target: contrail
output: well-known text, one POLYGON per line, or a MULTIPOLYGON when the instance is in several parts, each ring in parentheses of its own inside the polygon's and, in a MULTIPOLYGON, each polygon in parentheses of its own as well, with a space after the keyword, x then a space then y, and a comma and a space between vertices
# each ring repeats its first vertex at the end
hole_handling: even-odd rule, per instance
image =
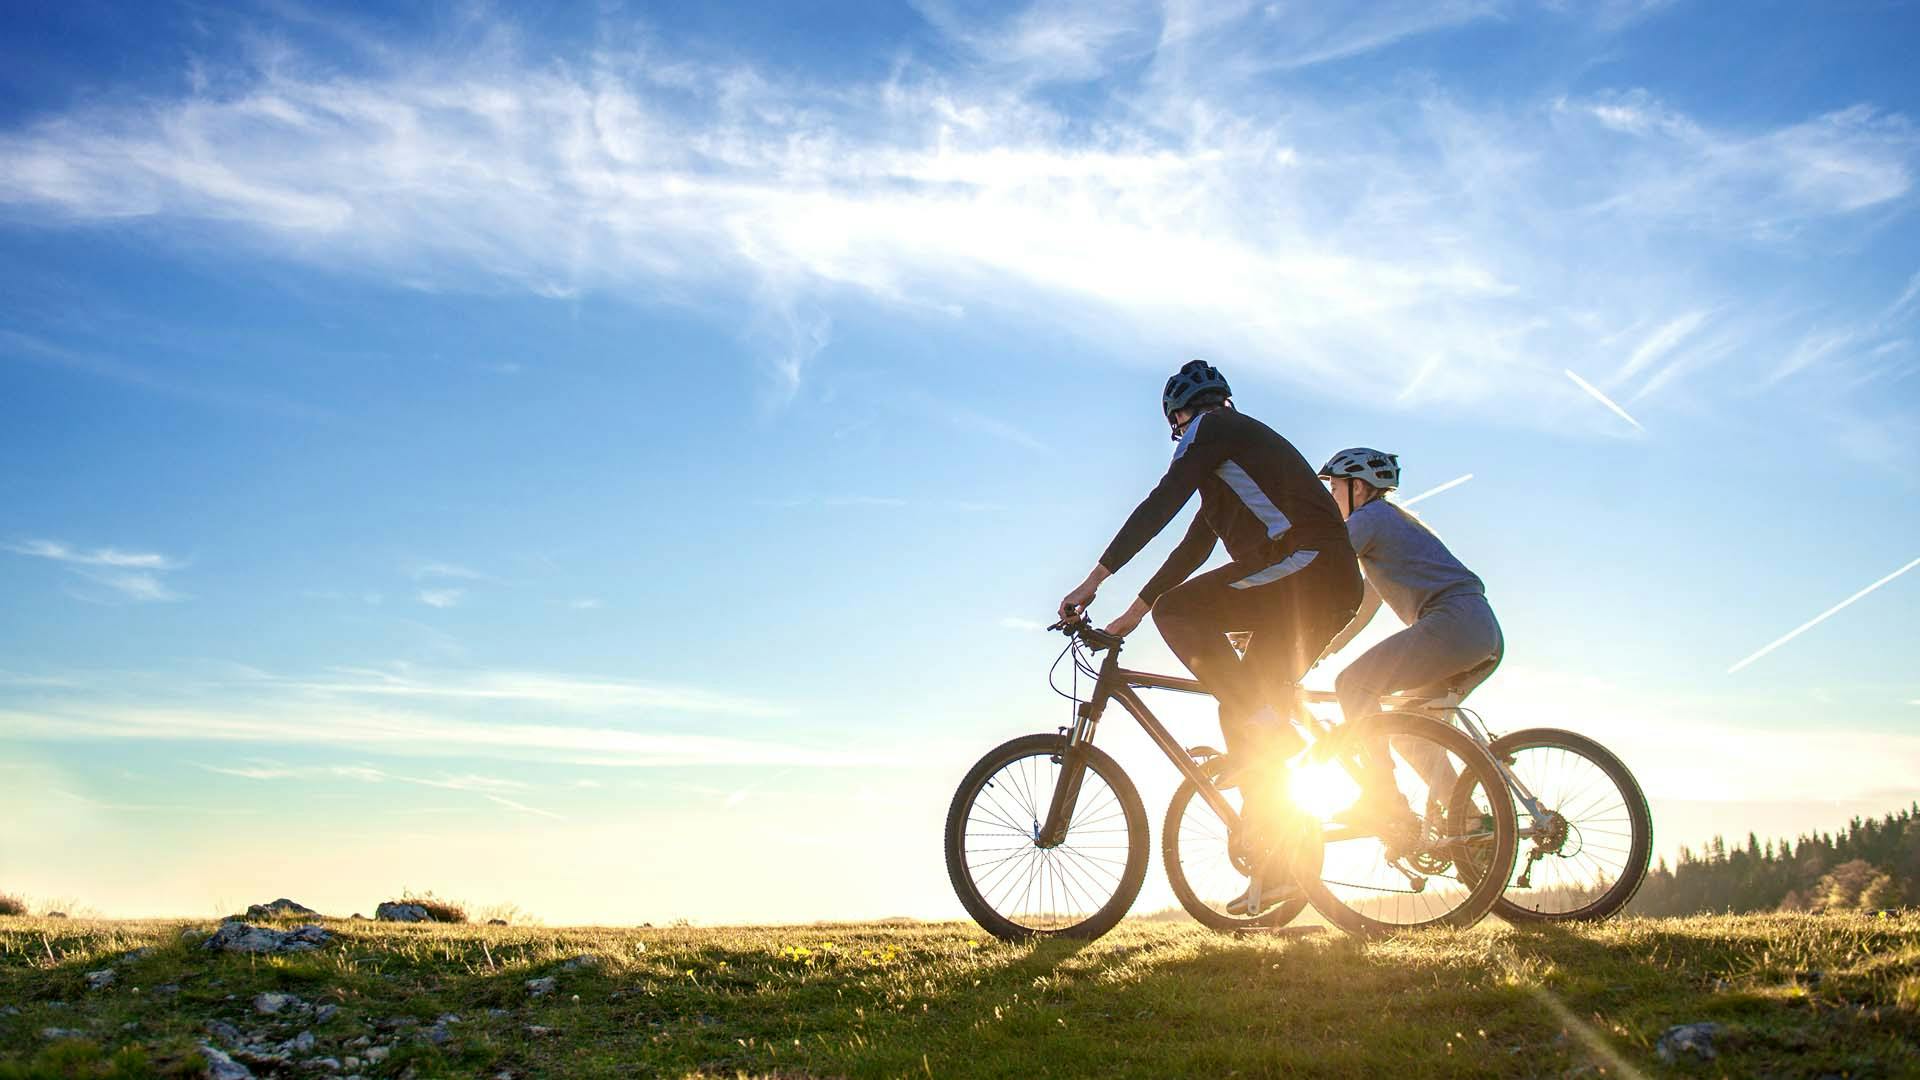
POLYGON ((1474 474, 1469 473, 1444 483, 1413 497, 1399 500, 1401 506, 1408 506, 1449 490, 1473 479, 1474 474))
POLYGON ((1563 369, 1566 376, 1587 393, 1635 428, 1644 432, 1644 426, 1600 390, 1569 369, 1563 369))
POLYGON ((1733 674, 1878 589, 1920 565, 1920 557, 1866 587, 1785 635, 1730 667, 1727 674, 1733 674))

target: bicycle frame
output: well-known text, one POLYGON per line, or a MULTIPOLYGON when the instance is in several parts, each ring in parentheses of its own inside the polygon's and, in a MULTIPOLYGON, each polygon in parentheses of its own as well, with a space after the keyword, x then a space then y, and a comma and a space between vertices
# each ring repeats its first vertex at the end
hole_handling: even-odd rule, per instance
MULTIPOLYGON (((1062 776, 1055 788, 1046 819, 1034 839, 1039 847, 1054 847, 1065 841, 1084 775, 1085 748, 1091 745, 1108 702, 1117 702, 1135 720, 1231 832, 1239 827, 1238 815, 1181 744, 1156 717, 1135 691, 1142 689, 1160 689, 1211 697, 1198 680, 1122 668, 1119 663, 1120 645, 1108 649, 1091 696, 1077 707, 1075 720, 1062 753, 1062 776)), ((1382 698, 1383 707, 1397 705, 1413 712, 1441 712, 1484 748, 1491 745, 1491 735, 1473 714, 1455 704, 1437 705, 1442 699, 1395 699, 1382 698)), ((1493 765, 1528 812, 1530 822, 1538 823, 1544 815, 1538 800, 1497 756, 1493 765)), ((1337 697, 1329 691, 1299 691, 1302 702, 1337 704, 1337 697)), ((1519 830, 1524 837, 1536 834, 1538 824, 1519 830)))
MULTIPOLYGON (((1390 695, 1381 699, 1382 706, 1389 709, 1399 709, 1427 715, 1443 713, 1443 721, 1458 727, 1489 752, 1495 766, 1505 782, 1527 812, 1529 821, 1535 823, 1518 830, 1520 836, 1533 836, 1541 827, 1537 824, 1545 815, 1539 801, 1502 759, 1491 754, 1492 735, 1474 712, 1461 707, 1451 695, 1438 698, 1400 698, 1390 695)), ((1302 697, 1309 702, 1338 705, 1337 696, 1331 692, 1302 690, 1302 697)))
POLYGON ((1199 794, 1230 830, 1238 828, 1238 815, 1183 747, 1137 695, 1137 689, 1161 689, 1206 696, 1208 692, 1197 680, 1120 668, 1118 646, 1108 649, 1091 697, 1079 705, 1062 756, 1062 777, 1055 789, 1046 820, 1035 839, 1040 847, 1053 847, 1063 842, 1075 807, 1084 770, 1085 748, 1091 744, 1108 702, 1118 702, 1182 774, 1194 784, 1199 794))

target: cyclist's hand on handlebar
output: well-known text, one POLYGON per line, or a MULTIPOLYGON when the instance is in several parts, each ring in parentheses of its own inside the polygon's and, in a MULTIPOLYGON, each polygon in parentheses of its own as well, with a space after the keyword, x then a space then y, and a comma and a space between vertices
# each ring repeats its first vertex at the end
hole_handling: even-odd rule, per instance
POLYGON ((1107 625, 1104 632, 1119 638, 1124 638, 1130 635, 1138 626, 1151 608, 1137 600, 1126 611, 1107 625))
POLYGON ((1062 620, 1070 622, 1079 620, 1096 596, 1097 587, 1089 582, 1085 582, 1068 593, 1061 601, 1058 612, 1062 620))

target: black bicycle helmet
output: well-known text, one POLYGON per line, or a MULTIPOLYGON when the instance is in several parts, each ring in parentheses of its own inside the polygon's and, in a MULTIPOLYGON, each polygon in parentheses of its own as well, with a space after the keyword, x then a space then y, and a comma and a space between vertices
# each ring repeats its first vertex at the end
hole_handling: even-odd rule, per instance
POLYGON ((1201 395, 1214 394, 1221 400, 1232 395, 1227 382, 1218 370, 1203 360, 1196 359, 1188 362, 1167 381, 1163 394, 1163 413, 1171 424, 1174 411, 1191 405, 1201 395))

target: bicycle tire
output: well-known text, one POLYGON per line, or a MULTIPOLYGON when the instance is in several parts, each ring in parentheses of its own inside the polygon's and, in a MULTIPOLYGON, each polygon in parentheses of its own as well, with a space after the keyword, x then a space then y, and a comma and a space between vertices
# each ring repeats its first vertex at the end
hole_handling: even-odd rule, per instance
POLYGON ((1494 756, 1510 761, 1517 752, 1532 749, 1556 749, 1579 755, 1601 770, 1616 788, 1630 825, 1630 842, 1620 877, 1611 887, 1588 904, 1562 911, 1543 911, 1508 898, 1516 890, 1513 880, 1493 907, 1494 913, 1512 922, 1588 922, 1602 920, 1618 912, 1631 900, 1645 879, 1652 853, 1652 821, 1645 795, 1626 765, 1606 747, 1583 735, 1559 729, 1537 728, 1514 732, 1494 740, 1489 747, 1494 756))
MULTIPOLYGON (((1162 835, 1162 856, 1169 883, 1182 906, 1195 920, 1213 930, 1224 932, 1280 928, 1289 924, 1307 908, 1308 902, 1305 896, 1284 902, 1265 912, 1249 916, 1236 916, 1218 909, 1202 899, 1189 881, 1180 849, 1180 841, 1188 808, 1196 804, 1199 788, 1189 779, 1183 779, 1169 803, 1164 819, 1162 835)), ((1197 806, 1218 822, 1205 800, 1198 800, 1197 806)), ((1221 842, 1224 849, 1227 839, 1223 831, 1221 842)), ((1211 775, 1216 769, 1202 766, 1211 775)))
MULTIPOLYGON (((1323 843, 1302 844, 1295 874, 1313 907, 1332 924, 1355 936, 1366 937, 1436 926, 1464 927, 1473 925, 1493 909, 1511 872, 1516 852, 1517 822, 1511 793, 1502 798, 1488 798, 1485 811, 1493 817, 1493 843, 1486 847, 1490 860, 1484 872, 1457 878, 1467 889, 1461 901, 1443 914, 1417 922, 1389 922, 1371 917, 1335 894, 1320 874, 1323 843)), ((1484 791, 1508 793, 1503 777, 1482 745, 1452 725, 1416 712, 1376 713, 1339 726, 1313 752, 1324 758, 1342 756, 1346 748, 1367 739, 1398 736, 1429 740, 1459 760, 1465 770, 1449 793, 1449 810, 1461 792, 1470 792, 1476 784, 1484 791)))
MULTIPOLYGON (((1126 853, 1111 896, 1087 917, 1059 926, 1026 925, 1000 911, 981 887, 968 856, 968 823, 977 820, 971 813, 990 782, 1008 766, 1027 758, 1046 758, 1053 768, 1048 780, 1058 783, 1059 757, 1066 748, 1066 737, 1055 732, 1017 737, 989 751, 967 772, 950 803, 945 832, 945 852, 950 881, 964 908, 983 929, 1001 940, 1018 941, 1039 937, 1096 938, 1110 930, 1127 913, 1142 886, 1149 861, 1149 835, 1145 808, 1132 781, 1109 755, 1093 746, 1084 746, 1085 766, 1111 790, 1125 823, 1126 853)), ((1024 830, 1026 817, 1032 817, 1036 834, 1049 800, 1027 791, 1020 824, 1024 830)), ((1089 807, 1084 787, 1073 821, 1078 824, 1089 807)), ((1050 863, 1052 850, 1032 845, 1042 863, 1050 863)), ((1035 857, 1018 850, 999 861, 1035 857)), ((1002 827, 1006 840, 1018 834, 1002 827)), ((1056 873, 1069 877, 1076 871, 1070 868, 1056 873)), ((1090 808, 1104 814, 1104 806, 1090 808)))

